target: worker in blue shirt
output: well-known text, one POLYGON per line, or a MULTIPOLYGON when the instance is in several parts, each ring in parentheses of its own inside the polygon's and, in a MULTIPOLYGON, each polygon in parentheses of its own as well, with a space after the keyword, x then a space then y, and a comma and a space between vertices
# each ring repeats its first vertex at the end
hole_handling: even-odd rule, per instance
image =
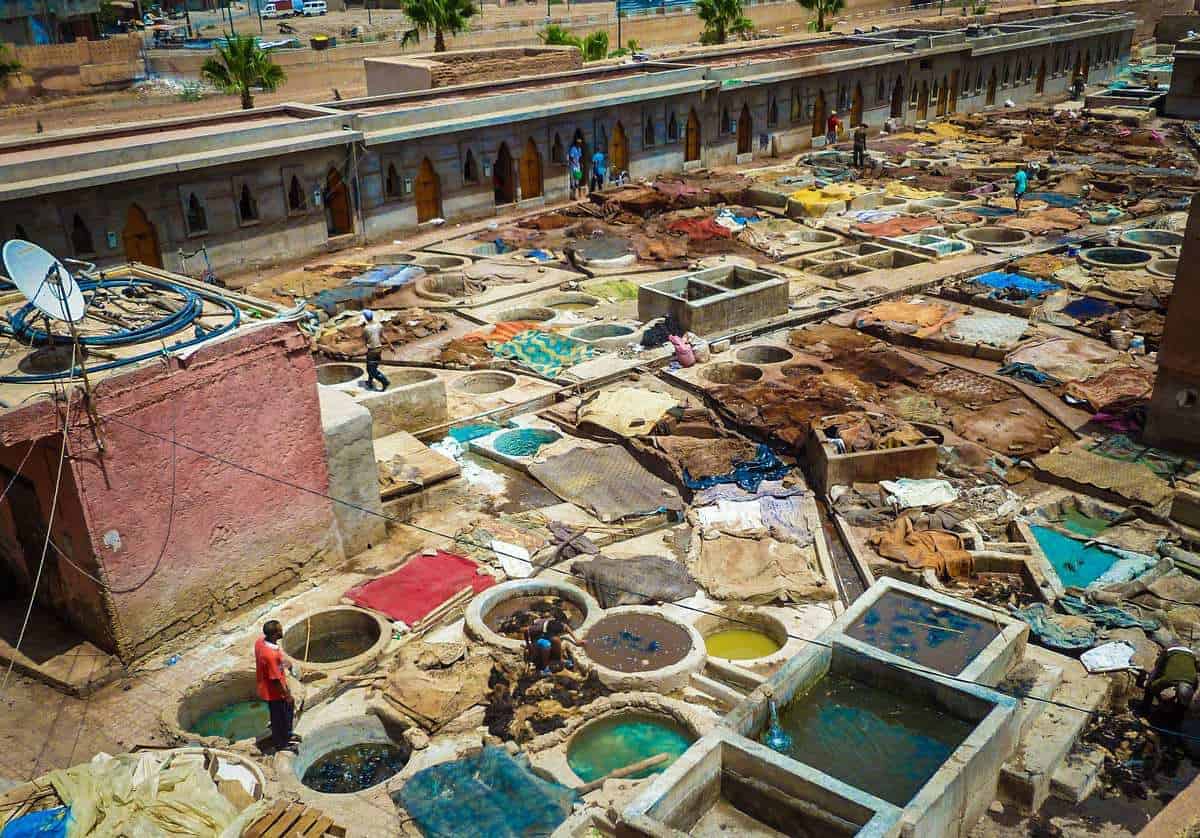
POLYGON ((1023 165, 1017 167, 1013 177, 1014 185, 1014 202, 1016 212, 1020 213, 1021 203, 1023 198, 1027 190, 1028 184, 1028 175, 1023 165))
POLYGON ((582 140, 577 137, 568 152, 570 198, 576 199, 583 186, 582 158, 583 154, 582 140))
POLYGON ((603 188, 605 182, 607 167, 606 156, 602 150, 598 149, 592 156, 591 163, 591 175, 589 185, 589 193, 603 188))

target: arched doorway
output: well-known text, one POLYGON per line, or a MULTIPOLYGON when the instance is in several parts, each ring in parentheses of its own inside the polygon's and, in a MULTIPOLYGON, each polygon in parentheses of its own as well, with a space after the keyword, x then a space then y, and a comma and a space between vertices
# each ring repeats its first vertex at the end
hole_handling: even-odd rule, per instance
POLYGON ((609 146, 610 178, 614 178, 623 172, 627 173, 629 164, 628 147, 627 138, 622 124, 619 120, 615 125, 609 146))
POLYGON ((916 117, 918 121, 923 121, 927 119, 929 99, 929 90, 927 81, 922 81, 919 94, 916 117))
POLYGON ((127 212, 126 221, 122 233, 124 251, 127 262, 139 262, 150 266, 162 268, 163 264, 156 231, 146 214, 137 204, 131 204, 127 212))
POLYGON ((987 94, 985 102, 986 105, 994 105, 996 100, 997 86, 997 76, 995 67, 992 67, 988 83, 987 94))
POLYGON ((353 222, 350 205, 349 191, 336 168, 330 168, 327 174, 325 188, 325 200, 327 227, 328 234, 332 236, 348 234, 353 232, 353 222))
POLYGON ((938 89, 937 102, 937 116, 945 116, 947 112, 949 93, 949 86, 944 76, 938 89))
POLYGON ((856 83, 852 96, 850 122, 850 126, 856 126, 862 123, 863 115, 863 95, 861 83, 856 83))
POLYGON ((1036 83, 1035 93, 1040 94, 1044 92, 1047 71, 1045 59, 1043 58, 1039 66, 1036 83))
POLYGON ((686 126, 685 149, 685 161, 699 161, 701 154, 701 124, 694 108, 689 113, 686 126))
POLYGON ((894 85, 891 100, 890 113, 890 117, 897 119, 901 118, 903 114, 903 99, 904 93, 902 77, 898 76, 894 85))
POLYGON ((543 194, 543 184, 542 161, 535 142, 532 138, 528 138, 519 164, 521 196, 522 200, 539 197, 543 194))
POLYGON ((516 180, 514 174, 514 162, 506 142, 501 144, 494 163, 493 174, 494 200, 497 206, 515 203, 516 199, 516 180))
POLYGON ((816 96, 813 109, 812 132, 812 137, 824 137, 825 133, 825 123, 826 119, 824 94, 822 90, 818 90, 816 96))
POLYGON ((748 105, 744 103, 738 119, 737 136, 737 153, 740 155, 752 153, 752 119, 748 105))
POLYGON ((440 217, 442 212, 441 205, 440 178, 428 158, 422 158, 414 184, 414 192, 418 224, 440 217))

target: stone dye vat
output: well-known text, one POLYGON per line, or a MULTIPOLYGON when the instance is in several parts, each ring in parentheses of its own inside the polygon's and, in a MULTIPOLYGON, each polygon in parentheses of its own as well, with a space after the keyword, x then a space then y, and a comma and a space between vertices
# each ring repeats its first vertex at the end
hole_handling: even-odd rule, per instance
POLYGON ((471 636, 488 643, 518 652, 524 649, 523 635, 524 627, 534 620, 550 617, 564 619, 579 637, 600 618, 601 610, 594 598, 584 590, 569 584, 552 579, 523 579, 505 582, 487 589, 472 600, 465 614, 465 629, 471 636))
POLYGON ((286 628, 281 642, 284 652, 307 668, 321 671, 350 669, 373 662, 391 639, 391 626, 370 612, 355 607, 343 606, 312 612, 286 628))
POLYGON ((374 787, 400 772, 407 763, 412 751, 401 737, 394 741, 376 716, 365 716, 329 725, 310 732, 306 735, 293 762, 293 771, 306 787, 324 794, 351 794, 374 787))
POLYGON ((631 779, 640 779, 660 772, 682 755, 696 738, 694 733, 674 719, 660 714, 629 712, 619 712, 588 722, 577 731, 568 745, 567 756, 568 765, 581 781, 588 782, 602 777, 615 770, 663 753, 668 755, 668 761, 627 776, 631 779))
POLYGON ((946 681, 933 673, 895 663, 869 647, 839 638, 832 628, 821 636, 831 647, 810 646, 791 660, 727 716, 722 727, 761 744, 769 732, 772 704, 778 707, 779 726, 792 740, 777 753, 779 764, 799 774, 805 768, 900 808, 903 835, 938 836, 967 834, 995 795, 1001 766, 1013 749, 1018 726, 1017 700, 976 684, 946 681))
POLYGON ((255 698, 230 703, 203 715, 192 724, 189 730, 203 737, 220 737, 232 742, 245 739, 256 739, 264 735, 268 730, 270 721, 267 703, 260 699, 255 698))
MULTIPOLYGON (((366 390, 361 378, 333 386, 347 391, 371 413, 373 439, 401 431, 418 431, 447 420, 446 385, 444 379, 431 370, 412 368, 388 368, 383 372, 389 380, 389 388, 381 392, 366 390)), ((326 366, 346 367, 351 365, 339 364, 326 366)))
POLYGON ((1080 260, 1089 267, 1116 270, 1129 270, 1145 267, 1156 255, 1146 250, 1127 247, 1095 247, 1080 251, 1079 256, 1080 260))
POLYGON ((329 363, 317 365, 316 370, 318 384, 325 386, 333 386, 352 383, 365 377, 365 369, 356 364, 346 363, 329 363))
POLYGON ((998 683, 1023 652, 1029 629, 1024 622, 976 605, 894 579, 884 578, 870 588, 828 629, 844 636, 849 644, 866 646, 896 660, 991 685, 998 683))
POLYGON ((1130 247, 1168 252, 1172 248, 1182 247, 1184 237, 1182 233, 1167 230, 1145 229, 1133 229, 1125 232, 1120 238, 1121 244, 1130 247))
MULTIPOLYGON (((266 703, 258 698, 254 670, 238 670, 210 675, 188 689, 180 696, 178 704, 163 711, 161 721, 170 738, 180 742, 211 738, 222 740, 219 744, 258 739, 266 735, 269 728, 269 716, 266 703)), ((304 689, 298 681, 289 676, 289 685, 299 702, 303 703, 304 689)))
POLYGON ((1107 581, 1110 575, 1118 575, 1111 581, 1126 581, 1154 564, 1154 558, 1089 543, 1084 539, 1090 536, 1072 537, 1052 527, 1033 524, 1028 527, 1035 540, 1039 551, 1044 557, 1061 588, 1075 587, 1085 588, 1095 583, 1107 581), (1137 572, 1128 573, 1119 571, 1118 565, 1128 566, 1137 572))
POLYGON ((888 238, 884 239, 887 243, 916 253, 931 259, 940 259, 963 255, 972 252, 973 248, 968 242, 952 239, 926 233, 914 233, 894 238, 888 238))
POLYGON ((720 615, 715 614, 702 616, 694 624, 704 639, 708 657, 737 662, 746 665, 752 665, 781 662, 784 657, 781 653, 789 640, 786 626, 774 616, 749 608, 731 609, 720 615))
POLYGON ((898 808, 813 769, 784 758, 765 747, 726 730, 716 730, 695 744, 622 812, 622 822, 640 834, 675 838, 682 834, 712 838, 719 836, 753 836, 757 838, 839 838, 846 836, 877 838, 892 834, 901 813, 898 808))
POLYGON ((583 636, 583 653, 594 666, 602 682, 614 689, 644 688, 667 692, 683 686, 703 664, 705 656, 704 642, 698 631, 691 626, 663 615, 659 609, 642 606, 628 606, 609 610, 583 636))
POLYGON ((785 314, 788 309, 788 280, 767 272, 740 266, 720 266, 641 286, 638 290, 638 319, 645 322, 672 314, 683 328, 701 335, 729 331, 738 326, 785 314))
POLYGON ((769 656, 779 651, 783 647, 773 638, 764 632, 753 629, 741 628, 729 628, 705 636, 706 651, 711 656, 734 660, 750 660, 769 656))
POLYGON ((1006 227, 992 226, 962 230, 955 234, 957 238, 967 241, 976 247, 999 248, 1006 248, 1026 245, 1032 240, 1032 236, 1027 232, 1006 227))

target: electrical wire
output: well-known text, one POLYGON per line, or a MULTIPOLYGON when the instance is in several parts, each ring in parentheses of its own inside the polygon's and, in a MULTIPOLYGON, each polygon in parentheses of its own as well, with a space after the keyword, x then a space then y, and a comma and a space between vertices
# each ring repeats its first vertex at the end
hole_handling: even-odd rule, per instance
MULTIPOLYGON (((292 489, 321 498, 378 518, 456 543, 475 547, 502 556, 528 562, 528 558, 500 550, 489 544, 483 544, 462 536, 448 534, 389 515, 261 471, 175 440, 174 445, 219 463, 292 489)), ((990 687, 994 691, 1012 698, 1032 700, 1081 713, 1089 717, 1102 718, 1113 714, 1081 707, 1020 691, 1007 692, 996 687, 990 687)), ((894 668, 944 680, 977 686, 978 682, 968 679, 933 671, 923 667, 888 660, 883 662, 894 668)), ((146 430, 115 416, 104 416, 101 421, 110 421, 159 440, 171 442, 168 438, 154 432, 146 430)), ((746 621, 676 602, 672 606, 704 615, 718 617, 729 622, 741 622, 752 628, 759 628, 746 621)), ((1200 742, 1200 737, 1147 724, 1148 729, 1185 740, 1200 742)), ((834 644, 788 633, 787 637, 826 649, 832 649, 834 644)), ((605 582, 606 587, 644 598, 645 594, 605 582)), ((546 567, 540 569, 549 570, 567 577, 573 575, 558 568, 546 567)))

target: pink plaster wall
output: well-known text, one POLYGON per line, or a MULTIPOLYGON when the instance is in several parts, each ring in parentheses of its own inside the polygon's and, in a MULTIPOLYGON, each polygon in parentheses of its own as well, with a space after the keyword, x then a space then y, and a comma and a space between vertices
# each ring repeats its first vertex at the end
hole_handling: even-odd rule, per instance
MULTIPOLYGON (((93 389, 105 450, 99 453, 85 413, 74 413, 69 443, 75 507, 80 511, 80 533, 107 587, 99 609, 112 615, 107 648, 128 660, 149 653, 164 641, 243 608, 295 583, 322 561, 342 558, 330 500, 270 480, 190 450, 200 451, 325 494, 329 487, 314 365, 306 340, 290 325, 265 326, 200 349, 184 359, 173 358, 100 381, 93 389), (176 446, 144 432, 178 440, 176 446)), ((15 438, 51 431, 58 420, 49 409, 36 414, 0 419, 0 442, 16 449, 15 438)), ((89 636, 98 646, 106 638, 89 636)))

